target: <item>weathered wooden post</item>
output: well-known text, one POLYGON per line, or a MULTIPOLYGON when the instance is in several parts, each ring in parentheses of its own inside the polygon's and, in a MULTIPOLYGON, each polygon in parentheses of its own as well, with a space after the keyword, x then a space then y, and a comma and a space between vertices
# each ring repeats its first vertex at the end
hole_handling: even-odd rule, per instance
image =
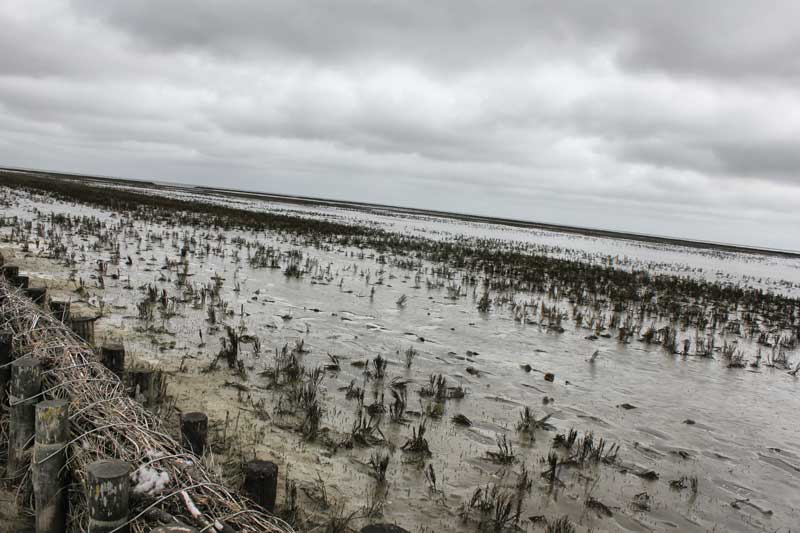
POLYGON ((35 499, 36 533, 62 533, 66 531, 67 513, 67 477, 65 469, 66 459, 66 447, 69 440, 69 402, 65 400, 52 400, 36 403, 36 427, 34 451, 32 464, 33 486, 35 499))
POLYGON ((198 533, 198 530, 192 527, 183 525, 164 525, 151 530, 149 533, 198 533))
POLYGON ((254 460, 247 463, 245 467, 245 472, 244 489, 246 494, 259 505, 271 512, 274 512, 277 492, 278 474, 278 465, 270 461, 258 460, 254 460))
POLYGON ((105 343, 101 349, 101 355, 102 363, 110 370, 115 373, 118 377, 122 378, 124 372, 125 358, 125 353, 124 346, 119 343, 105 343))
POLYGON ((23 357, 14 361, 11 365, 11 380, 9 396, 10 412, 7 477, 14 479, 24 473, 26 462, 25 446, 32 441, 35 431, 35 405, 37 401, 36 395, 40 394, 41 386, 41 361, 32 357, 23 357))
POLYGON ((11 350, 12 350, 13 331, 9 330, 0 330, 0 408, 4 409, 7 403, 6 398, 8 386, 11 374, 11 369, 10 364, 12 360, 11 350))
POLYGON ((19 274, 19 267, 15 265, 3 265, 2 270, 3 276, 9 281, 11 282, 15 280, 19 274))
POLYGON ((166 387, 166 383, 163 372, 159 369, 145 368, 136 368, 126 371, 126 377, 131 397, 140 401, 147 406, 151 406, 156 405, 162 401, 165 395, 166 387))
POLYGON ((52 315, 57 319, 64 323, 69 323, 70 319, 70 301, 50 301, 50 307, 52 315))
POLYGON ((47 287, 28 287, 25 291, 26 296, 32 300, 36 304, 43 308, 47 301, 47 287))
POLYGON ((198 456, 203 456, 207 442, 208 417, 205 413, 199 412, 189 412, 181 415, 181 431, 184 445, 195 454, 198 456))
POLYGON ((129 478, 130 468, 128 463, 118 460, 106 460, 92 463, 87 468, 87 488, 89 519, 88 533, 109 533, 113 531, 117 533, 129 533, 128 523, 130 482, 129 478))
POLYGON ((94 345, 94 327, 95 317, 70 317, 69 324, 71 330, 88 344, 90 345, 94 345))

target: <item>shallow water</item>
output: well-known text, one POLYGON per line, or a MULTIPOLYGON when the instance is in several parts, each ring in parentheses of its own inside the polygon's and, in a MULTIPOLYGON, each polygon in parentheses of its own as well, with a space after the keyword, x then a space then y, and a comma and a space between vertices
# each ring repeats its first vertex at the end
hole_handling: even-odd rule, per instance
MULTIPOLYGON (((456 300, 424 262, 419 286, 415 289, 415 271, 380 263, 376 255, 355 250, 302 248, 272 235, 229 231, 224 242, 211 239, 212 255, 201 254, 201 246, 193 246, 188 258, 189 284, 209 284, 217 273, 224 278, 220 295, 234 313, 223 320, 234 327, 244 321, 248 333, 259 337, 264 349, 258 358, 247 345, 243 354, 253 401, 264 400, 270 413, 281 397, 259 373, 272 363, 274 350, 302 339, 309 352, 300 356, 308 369, 329 362, 327 353, 342 356, 340 372, 326 372, 323 426, 346 433, 354 421, 356 404, 339 389, 354 380, 362 385, 365 376, 349 363, 381 355, 390 359, 387 378, 366 382, 366 405, 384 391, 388 405, 391 378, 408 378, 409 410, 421 411, 428 402, 416 393, 434 372, 467 389, 466 398, 446 400, 443 417, 428 420, 428 439, 433 456, 419 465, 399 449, 419 421, 412 417, 409 426, 382 421, 383 432, 393 444, 383 518, 413 530, 461 531, 475 528, 459 519, 458 508, 476 489, 489 483, 512 487, 523 462, 533 471, 534 487, 524 500, 522 528, 538 530, 526 517, 569 515, 573 522, 595 531, 788 531, 797 523, 800 486, 800 427, 793 421, 798 408, 798 379, 773 368, 729 369, 720 358, 680 357, 643 342, 623 344, 612 338, 585 339, 592 332, 569 321, 560 335, 538 324, 515 321, 509 304, 497 301, 488 314, 477 311, 473 286, 464 286, 456 300), (620 445, 619 464, 561 468, 562 485, 552 490, 540 475, 555 434, 574 428, 620 445), (235 237, 302 253, 314 270, 299 279, 288 278, 278 269, 251 269, 245 250, 232 242, 235 237), (537 431, 535 443, 514 431, 522 406, 531 406, 537 415, 550 414, 555 431, 537 431), (495 437, 504 434, 512 441, 519 461, 507 468, 487 460, 486 452, 496 450, 495 437), (698 476, 699 492, 672 490, 668 482, 684 476, 698 476), (600 516, 583 504, 590 495, 609 507, 613 516, 600 516), (429 491, 422 469, 430 462, 438 478, 437 491, 429 491), (651 507, 646 511, 631 506, 636 494, 648 493, 651 507), (403 352, 411 346, 420 352, 409 371, 403 364, 403 352), (475 423, 464 429, 449 422, 459 412, 475 423), (651 482, 633 474, 637 469, 657 471, 659 479, 651 482), (595 349, 601 352, 594 363, 586 362, 595 349), (544 371, 556 375, 553 383, 544 380, 544 371), (405 307, 395 304, 402 294, 408 298, 405 307)), ((119 256, 134 258, 134 265, 110 265, 104 291, 89 289, 106 309, 99 329, 107 335, 124 337, 128 351, 174 370, 186 354, 195 355, 189 375, 175 376, 186 401, 203 406, 218 419, 237 407, 236 393, 220 384, 234 378, 226 368, 205 377, 198 371, 217 354, 224 331, 210 333, 205 309, 178 304, 176 317, 153 322, 170 333, 143 333, 135 304, 145 296, 137 288, 149 283, 177 296, 176 272, 162 269, 166 258, 177 259, 185 231, 204 246, 206 229, 166 228, 137 221, 133 225, 143 238, 149 233, 164 239, 141 239, 119 233, 119 256), (133 290, 124 289, 128 277, 133 290)), ((687 269, 690 275, 730 276, 740 283, 760 278, 765 286, 794 289, 800 278, 797 260, 666 247, 532 230, 509 229, 415 217, 401 218, 394 214, 328 212, 327 207, 307 216, 366 217, 383 227, 412 231, 508 235, 510 240, 528 240, 595 254, 620 255, 636 258, 631 264, 664 263, 663 271, 687 269)), ((352 509, 360 508, 376 486, 367 466, 372 449, 339 450, 334 456, 316 444, 303 444, 298 433, 273 427, 261 439, 257 452, 278 458, 293 478, 311 487, 318 472, 352 509)), ((92 235, 63 235, 80 259, 74 277, 94 286, 97 260, 110 261, 111 252, 92 235)), ((111 213, 19 195, 6 214, 33 220, 35 210, 95 215, 112 225, 118 221, 111 213)), ((24 270, 63 282, 70 273, 53 261, 26 259, 18 244, 0 243, 15 250, 24 270)), ((747 339, 739 339, 740 347, 752 359, 758 348, 747 339)), ((516 295, 515 299, 542 301, 542 295, 516 295)), ((569 303, 545 300, 569 311, 569 303)), ((45 252, 31 244, 29 255, 45 252)), ((681 332, 678 338, 693 337, 693 332, 681 332)))

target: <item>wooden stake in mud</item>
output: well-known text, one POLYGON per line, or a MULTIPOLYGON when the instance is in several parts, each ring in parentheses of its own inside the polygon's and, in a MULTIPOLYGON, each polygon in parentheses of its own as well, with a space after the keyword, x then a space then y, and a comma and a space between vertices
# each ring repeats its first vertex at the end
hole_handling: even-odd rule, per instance
POLYGON ((128 386, 132 397, 147 406, 151 406, 156 405, 162 401, 165 395, 166 389, 166 383, 163 372, 157 369, 143 368, 136 368, 126 372, 128 386))
POLYGON ((258 504, 269 511, 274 513, 277 493, 278 471, 278 466, 273 462, 261 460, 254 460, 247 463, 245 467, 245 474, 244 489, 246 494, 258 504))
POLYGON ((36 304, 43 308, 47 301, 47 287, 28 287, 25 291, 26 296, 32 300, 36 304))
POLYGON ((116 460, 108 460, 91 463, 87 468, 87 488, 89 519, 88 533, 109 533, 113 530, 117 533, 128 533, 130 529, 128 524, 130 482, 129 477, 130 467, 127 462, 116 460))
POLYGON ((201 412, 189 412, 181 415, 181 432, 184 445, 195 454, 199 457, 203 455, 207 442, 208 422, 208 418, 206 414, 201 412))
POLYGON ((12 360, 11 352, 12 348, 13 331, 9 330, 0 330, 0 408, 4 409, 7 404, 6 397, 7 389, 11 374, 11 369, 10 364, 12 360))
POLYGON ((64 323, 69 323, 70 319, 70 308, 71 306, 70 301, 54 301, 50 300, 50 306, 51 312, 54 317, 64 323))
POLYGON ((94 323, 97 318, 91 317, 70 317, 69 324, 72 331, 90 345, 94 345, 94 323))
POLYGON ((123 377, 125 362, 125 354, 124 345, 117 343, 107 343, 102 346, 101 351, 102 363, 119 377, 123 377))
POLYGON ((19 267, 15 265, 4 265, 2 268, 3 277, 11 282, 12 282, 18 277, 19 273, 19 267))
POLYGON ((69 440, 69 402, 65 400, 52 400, 36 403, 36 430, 32 469, 36 516, 36 533, 62 533, 66 532, 67 488, 67 478, 65 469, 66 459, 66 447, 69 440))
POLYGON ((23 474, 27 463, 25 451, 26 445, 31 442, 35 432, 35 405, 38 400, 34 397, 39 394, 41 389, 41 362, 37 359, 30 357, 24 357, 14 361, 11 365, 11 379, 9 397, 10 411, 7 477, 14 479, 23 474))

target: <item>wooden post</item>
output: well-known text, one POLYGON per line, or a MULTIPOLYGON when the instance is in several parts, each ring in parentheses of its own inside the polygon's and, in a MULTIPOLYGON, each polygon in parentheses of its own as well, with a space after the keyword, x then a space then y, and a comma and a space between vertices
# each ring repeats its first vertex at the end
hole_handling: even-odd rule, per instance
POLYGON ((159 369, 143 368, 137 368, 126 371, 128 387, 131 397, 147 406, 151 406, 159 404, 164 398, 166 390, 166 383, 163 372, 159 369))
POLYGON ((35 405, 38 399, 33 397, 38 395, 41 389, 41 362, 37 359, 30 357, 24 357, 14 361, 11 366, 11 380, 9 396, 10 412, 7 477, 14 479, 24 473, 27 460, 25 448, 35 435, 35 405))
POLYGON ((30 287, 25 290, 26 296, 32 300, 36 304, 43 308, 47 301, 47 287, 30 287))
POLYGON ((189 412, 181 415, 181 431, 184 445, 197 456, 203 456, 207 442, 207 438, 208 418, 206 414, 201 412, 189 412))
POLYGON ((122 378, 124 372, 125 360, 125 353, 124 346, 119 343, 105 343, 101 349, 101 358, 104 365, 110 370, 115 373, 118 377, 122 378))
POLYGON ((74 332, 89 345, 94 345, 94 325, 95 317, 70 317, 70 329, 74 332))
POLYGON ((87 467, 87 488, 89 519, 88 533, 109 533, 113 531, 117 533, 129 533, 128 521, 130 482, 129 478, 130 468, 128 463, 118 460, 96 461, 87 467))
POLYGON ((28 289, 30 280, 28 276, 19 275, 11 281, 13 286, 23 289, 28 289))
POLYGON ((2 270, 3 276, 10 281, 14 281, 19 274, 19 267, 15 265, 3 265, 2 270))
POLYGON ((197 529, 188 526, 182 525, 164 525, 151 530, 149 533, 198 533, 197 529))
POLYGON ((10 364, 12 360, 11 352, 12 348, 13 331, 9 330, 0 330, 0 408, 4 409, 7 404, 7 391, 11 373, 11 369, 10 364))
POLYGON ((69 323, 70 319, 70 301, 51 301, 50 306, 51 312, 54 317, 64 323, 69 323))
POLYGON ((36 533, 62 533, 66 532, 67 514, 67 476, 65 471, 66 457, 66 447, 69 440, 69 402, 65 400, 52 400, 36 403, 36 428, 32 470, 36 517, 36 533))
POLYGON ((247 463, 245 467, 245 474, 244 489, 246 494, 259 505, 269 511, 274 513, 277 493, 278 473, 278 466, 274 463, 270 461, 258 460, 254 460, 247 463))

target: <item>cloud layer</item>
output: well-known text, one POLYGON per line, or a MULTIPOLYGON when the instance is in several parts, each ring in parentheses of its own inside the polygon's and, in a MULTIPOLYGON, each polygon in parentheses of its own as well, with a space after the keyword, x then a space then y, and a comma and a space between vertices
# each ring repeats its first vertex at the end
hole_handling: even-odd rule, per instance
POLYGON ((656 2, 516 1, 497 3, 457 0, 425 2, 219 1, 33 1, 0 4, 0 164, 46 168, 358 200, 785 248, 800 249, 800 6, 797 2, 703 1, 689 4, 656 2))

